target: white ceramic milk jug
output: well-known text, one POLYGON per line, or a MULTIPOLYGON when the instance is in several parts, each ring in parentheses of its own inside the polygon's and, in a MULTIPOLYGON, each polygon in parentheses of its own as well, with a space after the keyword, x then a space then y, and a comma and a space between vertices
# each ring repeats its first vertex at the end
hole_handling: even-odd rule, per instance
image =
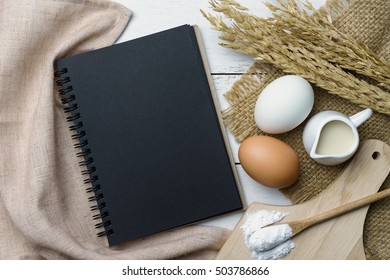
POLYGON ((359 134, 356 128, 372 116, 372 109, 366 109, 350 117, 336 111, 323 111, 313 116, 307 123, 303 132, 303 143, 306 151, 312 159, 321 164, 328 165, 335 165, 346 161, 351 158, 358 148, 359 144, 359 134))

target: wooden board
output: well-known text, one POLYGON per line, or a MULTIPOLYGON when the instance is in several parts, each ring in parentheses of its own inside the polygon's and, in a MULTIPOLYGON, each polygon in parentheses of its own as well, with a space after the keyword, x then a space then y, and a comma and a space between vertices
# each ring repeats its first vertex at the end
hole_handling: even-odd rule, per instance
MULTIPOLYGON (((216 259, 252 259, 251 253, 245 245, 241 227, 248 214, 263 209, 280 211, 288 214, 283 221, 287 221, 306 218, 377 192, 390 171, 390 147, 381 141, 375 140, 369 140, 364 142, 351 162, 335 181, 323 192, 311 200, 301 204, 290 206, 272 206, 254 202, 248 209, 218 254, 216 259)), ((285 259, 365 259, 362 234, 364 223, 369 206, 367 206, 310 228, 293 238, 296 246, 285 259)))

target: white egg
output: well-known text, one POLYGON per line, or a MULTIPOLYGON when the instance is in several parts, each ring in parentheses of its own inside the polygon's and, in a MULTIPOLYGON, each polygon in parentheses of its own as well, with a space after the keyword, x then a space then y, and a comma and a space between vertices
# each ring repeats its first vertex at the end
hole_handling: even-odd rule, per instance
POLYGON ((256 103, 254 114, 256 125, 264 132, 272 134, 280 134, 291 130, 295 128, 305 120, 309 114, 314 104, 314 94, 313 89, 308 81, 299 76, 292 75, 288 75, 276 79, 266 86, 260 95, 256 103))

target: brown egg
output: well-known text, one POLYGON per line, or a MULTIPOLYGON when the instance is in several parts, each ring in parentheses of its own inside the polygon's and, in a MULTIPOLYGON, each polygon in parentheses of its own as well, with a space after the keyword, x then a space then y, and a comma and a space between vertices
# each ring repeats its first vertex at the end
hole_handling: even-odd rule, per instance
POLYGON ((269 187, 282 188, 292 185, 298 178, 300 167, 297 155, 291 147, 278 139, 268 136, 252 136, 243 141, 239 148, 238 155, 242 166, 248 175, 261 184, 269 187))

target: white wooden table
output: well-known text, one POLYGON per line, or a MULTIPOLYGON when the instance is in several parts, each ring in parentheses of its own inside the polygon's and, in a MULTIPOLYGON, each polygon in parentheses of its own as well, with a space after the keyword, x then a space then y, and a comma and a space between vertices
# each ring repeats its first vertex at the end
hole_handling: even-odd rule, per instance
MULTIPOLYGON (((118 41, 118 43, 157 32, 184 24, 195 24, 199 26, 204 41, 205 47, 221 109, 227 108, 228 104, 224 98, 223 95, 240 76, 252 65, 253 61, 251 57, 240 54, 232 50, 223 48, 217 44, 222 41, 218 38, 219 32, 212 29, 210 23, 200 14, 200 8, 206 12, 212 12, 208 0, 112 0, 129 8, 133 13, 129 24, 124 32, 118 41)), ((251 179, 243 170, 240 164, 237 156, 239 144, 228 131, 230 143, 236 166, 243 189, 245 199, 248 206, 255 201, 269 204, 280 205, 287 205, 291 204, 290 200, 285 197, 279 190, 262 186, 251 179)), ((203 223, 203 224, 219 226, 224 228, 233 229, 243 214, 242 212, 223 216, 203 223)), ((238 2, 249 8, 251 13, 264 17, 272 16, 270 12, 259 0, 238 0, 238 2)), ((311 0, 310 2, 317 8, 324 4, 325 0, 311 0)), ((267 1, 276 4, 274 0, 267 1)))

